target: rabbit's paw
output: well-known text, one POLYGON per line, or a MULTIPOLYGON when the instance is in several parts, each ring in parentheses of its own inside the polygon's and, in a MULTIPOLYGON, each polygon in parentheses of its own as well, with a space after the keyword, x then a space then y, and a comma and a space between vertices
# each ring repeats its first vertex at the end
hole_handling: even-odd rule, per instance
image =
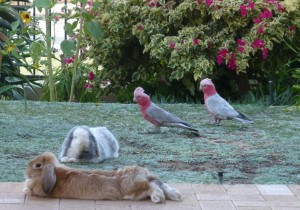
POLYGON ((152 202, 157 203, 164 203, 165 201, 165 197, 163 191, 160 189, 158 188, 154 190, 153 191, 150 195, 152 202))
POLYGON ((182 200, 182 196, 181 192, 180 192, 176 189, 175 188, 171 188, 169 191, 168 196, 170 200, 177 201, 182 201, 183 199, 182 200))
POLYGON ((61 162, 64 163, 73 163, 78 162, 78 159, 74 158, 63 157, 62 159, 61 157, 61 162))

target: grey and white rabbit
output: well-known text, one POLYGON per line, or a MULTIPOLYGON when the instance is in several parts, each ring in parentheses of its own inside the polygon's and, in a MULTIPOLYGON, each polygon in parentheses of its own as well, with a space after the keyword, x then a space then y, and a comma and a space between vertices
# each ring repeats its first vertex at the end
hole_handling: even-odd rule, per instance
POLYGON ((70 130, 61 147, 59 157, 61 162, 91 162, 96 163, 101 162, 106 159, 113 158, 117 158, 118 156, 119 145, 116 139, 112 133, 105 127, 96 127, 80 126, 76 126, 70 130))

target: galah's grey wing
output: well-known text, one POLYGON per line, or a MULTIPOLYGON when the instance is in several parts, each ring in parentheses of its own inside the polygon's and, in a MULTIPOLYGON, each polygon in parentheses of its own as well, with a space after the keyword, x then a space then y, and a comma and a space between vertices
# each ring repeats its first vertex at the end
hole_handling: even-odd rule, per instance
POLYGON ((219 94, 215 94, 215 95, 208 97, 205 102, 208 110, 220 118, 234 118, 240 115, 239 114, 225 99, 223 99, 219 94))
POLYGON ((151 103, 151 105, 147 108, 146 112, 150 117, 154 119, 160 123, 168 122, 179 123, 186 123, 183 121, 178 117, 159 107, 153 103, 151 103))

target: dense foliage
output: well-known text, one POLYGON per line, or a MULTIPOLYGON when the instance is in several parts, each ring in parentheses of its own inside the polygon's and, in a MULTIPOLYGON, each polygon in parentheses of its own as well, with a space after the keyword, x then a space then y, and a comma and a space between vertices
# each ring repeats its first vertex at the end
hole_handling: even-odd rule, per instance
MULTIPOLYGON (((127 93, 128 97, 123 97, 122 100, 130 100, 133 89, 138 85, 143 85, 153 94, 171 95, 178 99, 184 100, 186 95, 193 97, 196 93, 198 80, 205 77, 210 77, 222 83, 222 89, 227 89, 227 94, 231 94, 230 89, 240 90, 241 95, 249 91, 251 78, 256 80, 256 84, 263 82, 267 83, 265 79, 271 75, 275 75, 279 68, 295 55, 292 51, 284 47, 283 40, 287 39, 295 43, 293 37, 299 35, 299 9, 288 12, 281 2, 273 0, 255 1, 218 0, 212 1, 193 0, 161 1, 154 0, 140 1, 136 0, 120 1, 112 1, 102 0, 100 10, 90 10, 101 23, 104 36, 102 41, 85 40, 89 50, 84 53, 86 57, 93 58, 95 63, 104 67, 98 76, 104 80, 109 79, 112 83, 103 94, 112 93, 117 94, 122 89, 122 96, 127 93), (280 63, 273 62, 280 59, 280 63), (234 78, 235 84, 231 85, 234 78)), ((299 2, 294 2, 294 8, 299 8, 299 2)))

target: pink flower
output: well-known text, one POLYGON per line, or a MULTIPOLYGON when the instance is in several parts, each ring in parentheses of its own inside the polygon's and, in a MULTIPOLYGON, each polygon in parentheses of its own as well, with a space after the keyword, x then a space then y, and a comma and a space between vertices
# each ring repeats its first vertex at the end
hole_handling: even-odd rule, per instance
POLYGON ((264 32, 264 29, 261 25, 258 29, 258 33, 261 34, 265 33, 264 32))
POLYGON ((53 17, 55 21, 59 21, 60 17, 59 15, 56 15, 53 17))
POLYGON ((255 5, 255 3, 251 1, 250 3, 249 1, 248 8, 250 8, 252 11, 254 9, 255 5))
POLYGON ((226 58, 226 56, 229 52, 226 48, 222 48, 217 54, 217 62, 220 66, 223 62, 223 58, 226 58))
POLYGON ((84 85, 84 89, 85 87, 86 91, 91 92, 92 92, 92 91, 94 87, 95 86, 91 83, 87 83, 84 85))
POLYGON ((296 29, 295 25, 290 25, 289 28, 290 31, 294 31, 296 29))
POLYGON ((244 47, 243 46, 239 46, 237 49, 238 51, 242 53, 243 51, 244 53, 244 47))
POLYGON ((196 37, 193 41, 194 46, 195 45, 199 45, 199 41, 196 37))
POLYGON ((70 64, 74 62, 74 59, 72 58, 66 58, 65 61, 66 64, 70 64))
POLYGON ((182 40, 181 39, 180 44, 184 44, 184 40, 182 40))
POLYGON ((92 0, 88 0, 88 4, 87 2, 88 6, 92 7, 93 5, 93 1, 92 0))
POLYGON ((200 4, 202 3, 202 0, 197 0, 197 3, 200 4))
POLYGON ((88 80, 90 80, 90 81, 94 80, 95 76, 94 72, 92 71, 91 70, 88 74, 88 80))
POLYGON ((286 9, 278 2, 276 2, 276 5, 279 12, 284 12, 286 9))
POLYGON ((175 48, 176 44, 175 42, 170 42, 169 45, 170 48, 173 49, 175 48))
POLYGON ((246 17, 248 13, 247 6, 245 5, 240 5, 240 15, 244 17, 245 15, 246 17))
POLYGON ((259 15, 261 19, 273 18, 271 17, 273 17, 272 12, 267 9, 263 9, 265 10, 259 15))
POLYGON ((237 39, 237 44, 240 46, 245 46, 246 44, 246 42, 241 39, 237 39))
POLYGON ((235 70, 237 67, 236 62, 236 58, 234 53, 231 53, 230 57, 228 61, 228 68, 231 70, 235 70))
POLYGON ((152 1, 152 2, 149 3, 150 8, 151 7, 155 7, 156 5, 156 3, 152 1))
POLYGON ((268 53, 268 48, 266 48, 264 47, 262 51, 262 55, 263 59, 267 59, 268 53))
POLYGON ((138 25, 137 28, 137 30, 142 30, 143 29, 143 25, 138 25))
POLYGON ((261 22, 261 20, 258 16, 257 18, 253 18, 253 22, 256 24, 262 23, 261 22))
POLYGON ((254 48, 254 47, 259 48, 263 48, 264 46, 264 41, 260 39, 256 39, 256 40, 252 42, 251 47, 254 48))
POLYGON ((207 6, 211 6, 211 5, 213 2, 213 0, 205 0, 205 1, 207 5, 207 6))

